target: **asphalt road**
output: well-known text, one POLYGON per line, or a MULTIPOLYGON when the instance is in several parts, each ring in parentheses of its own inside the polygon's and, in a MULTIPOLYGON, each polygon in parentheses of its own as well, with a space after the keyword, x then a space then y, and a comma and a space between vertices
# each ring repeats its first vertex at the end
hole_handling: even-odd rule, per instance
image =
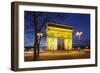
MULTIPOLYGON (((79 50, 81 51, 76 50, 72 51, 46 51, 40 52, 39 56, 37 60, 37 61, 50 60, 57 60, 70 59, 81 59, 90 58, 90 50, 88 49, 84 49, 86 50, 79 50)), ((24 56, 24 61, 33 61, 33 52, 31 51, 25 51, 24 56)))

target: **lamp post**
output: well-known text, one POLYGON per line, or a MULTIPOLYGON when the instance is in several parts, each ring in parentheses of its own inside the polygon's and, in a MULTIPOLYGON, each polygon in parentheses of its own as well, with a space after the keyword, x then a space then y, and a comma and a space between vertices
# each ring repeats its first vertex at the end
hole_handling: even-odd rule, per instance
POLYGON ((79 43, 78 50, 80 50, 80 36, 84 33, 82 32, 76 32, 76 35, 78 38, 79 43))
POLYGON ((38 44, 40 44, 41 36, 42 38, 43 34, 42 32, 38 32, 37 34, 38 38, 38 44))
POLYGON ((43 35, 43 33, 42 32, 38 32, 37 34, 38 38, 38 48, 36 49, 38 49, 37 53, 38 51, 38 57, 39 55, 40 50, 39 47, 40 44, 41 38, 43 35))
POLYGON ((39 40, 43 35, 43 33, 42 32, 38 32, 37 35, 39 40))

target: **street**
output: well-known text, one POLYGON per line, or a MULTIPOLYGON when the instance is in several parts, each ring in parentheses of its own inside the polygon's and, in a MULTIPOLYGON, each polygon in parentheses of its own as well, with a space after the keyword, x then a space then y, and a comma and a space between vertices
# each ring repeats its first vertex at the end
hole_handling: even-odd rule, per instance
MULTIPOLYGON (((48 60, 57 60, 70 59, 81 59, 90 58, 90 49, 83 49, 85 50, 80 50, 79 52, 79 50, 65 51, 44 51, 40 52, 39 56, 37 60, 37 61, 48 60)), ((33 61, 33 51, 25 51, 24 54, 24 61, 33 61)))

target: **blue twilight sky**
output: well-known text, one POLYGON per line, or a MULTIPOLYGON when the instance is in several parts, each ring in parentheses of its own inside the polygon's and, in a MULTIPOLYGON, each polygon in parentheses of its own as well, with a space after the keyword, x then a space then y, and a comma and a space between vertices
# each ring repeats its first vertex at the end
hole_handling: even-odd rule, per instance
MULTIPOLYGON (((49 12, 37 12, 37 14, 39 13, 43 15, 41 17, 40 15, 37 22, 38 22, 37 24, 39 28, 40 22, 41 21, 42 21, 45 16, 45 15, 49 18, 48 22, 59 23, 66 25, 70 25, 72 26, 74 31, 73 32, 73 38, 72 36, 73 41, 73 45, 77 45, 78 43, 78 37, 76 37, 75 33, 78 31, 84 32, 83 33, 81 36, 81 45, 91 44, 90 43, 90 14, 85 14, 79 13, 81 14, 77 13, 63 13, 49 12), (57 15, 57 16, 55 19, 54 17, 57 15)), ((34 15, 33 17, 31 13, 35 13, 34 12, 28 11, 24 11, 24 26, 25 24, 24 29, 24 46, 33 46, 34 42, 34 26, 33 28, 34 15)), ((42 44, 40 45, 41 47, 44 46, 42 47, 46 46, 46 39, 47 38, 43 37, 40 43, 42 44)), ((45 35, 45 27, 42 31, 45 35)))

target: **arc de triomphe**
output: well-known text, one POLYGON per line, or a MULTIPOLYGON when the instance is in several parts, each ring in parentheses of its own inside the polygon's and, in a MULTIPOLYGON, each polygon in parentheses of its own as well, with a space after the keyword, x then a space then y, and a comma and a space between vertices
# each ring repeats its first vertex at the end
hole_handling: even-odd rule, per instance
POLYGON ((46 38, 46 42, 47 50, 71 50, 72 48, 72 34, 73 30, 72 26, 65 25, 61 24, 53 23, 47 23, 46 30, 46 36, 47 34, 46 38))

